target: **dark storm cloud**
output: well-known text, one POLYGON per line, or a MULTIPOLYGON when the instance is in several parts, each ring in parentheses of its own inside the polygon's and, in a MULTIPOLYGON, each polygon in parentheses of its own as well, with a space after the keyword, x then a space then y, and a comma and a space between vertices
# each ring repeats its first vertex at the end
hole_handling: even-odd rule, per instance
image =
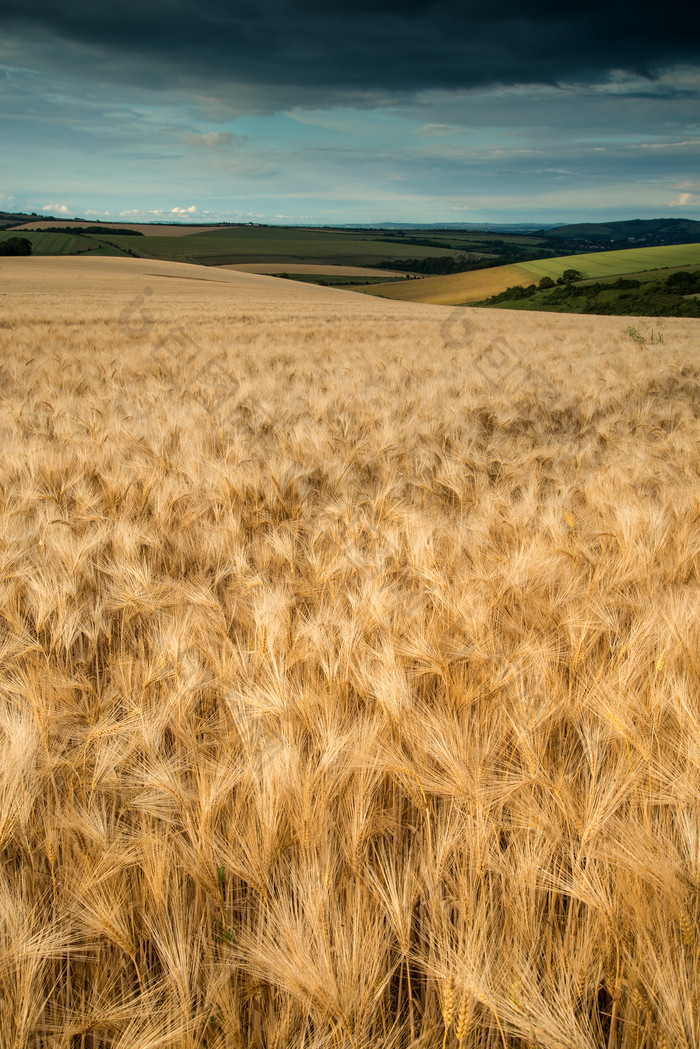
POLYGON ((651 77, 660 69, 680 63, 695 63, 699 57, 700 5, 681 2, 674 6, 613 0, 608 3, 568 4, 563 0, 528 5, 519 0, 481 0, 464 3, 400 0, 356 0, 339 8, 320 0, 268 0, 263 5, 225 0, 128 0, 97 5, 93 0, 0 0, 0 23, 24 50, 58 61, 77 45, 83 52, 91 77, 101 64, 106 79, 187 86, 228 83, 290 91, 290 104, 313 97, 322 104, 323 92, 371 95, 439 88, 469 88, 500 84, 551 84, 578 81, 598 82, 616 69, 651 77))

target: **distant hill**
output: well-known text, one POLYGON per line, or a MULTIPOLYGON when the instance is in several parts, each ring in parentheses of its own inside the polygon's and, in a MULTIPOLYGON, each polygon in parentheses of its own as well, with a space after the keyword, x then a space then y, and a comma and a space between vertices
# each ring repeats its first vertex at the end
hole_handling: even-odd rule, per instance
POLYGON ((647 220, 627 220, 605 223, 583 223, 566 225, 540 230, 546 237, 557 241, 574 242, 578 245, 604 246, 609 249, 611 243, 617 245, 654 246, 700 242, 700 221, 685 219, 663 218, 647 220))
MULTIPOLYGON (((495 233, 524 233, 549 231, 550 226, 539 223, 477 223, 471 222, 417 223, 384 222, 380 223, 363 223, 317 226, 326 229, 369 230, 377 231, 386 230, 412 230, 417 231, 446 230, 479 232, 484 231, 495 233)), ((308 228, 316 228, 316 224, 309 224, 308 228)), ((552 224, 552 228, 556 228, 556 224, 552 224)))
MULTIPOLYGON (((108 254, 187 262, 208 266, 274 263, 278 272, 306 263, 307 272, 325 281, 321 265, 368 267, 439 279, 438 284, 391 289, 392 296, 418 300, 429 293, 428 301, 480 301, 507 289, 500 283, 508 276, 508 286, 530 284, 533 273, 548 274, 548 269, 532 270, 536 262, 545 267, 553 259, 557 277, 566 256, 585 256, 633 250, 666 250, 700 243, 700 222, 682 218, 635 219, 600 223, 574 223, 536 228, 534 223, 450 223, 435 225, 416 223, 369 223, 352 226, 280 226, 261 224, 222 223, 201 225, 105 222, 0 212, 0 236, 24 234, 30 238, 34 254, 108 254), (443 285, 441 278, 457 277, 443 285), (503 267, 521 267, 514 273, 503 267)), ((599 270, 585 261, 586 274, 592 278, 599 270)), ((668 265, 654 262, 649 267, 668 265)))
POLYGON ((5 229, 42 218, 35 213, 13 213, 0 211, 0 229, 5 229))

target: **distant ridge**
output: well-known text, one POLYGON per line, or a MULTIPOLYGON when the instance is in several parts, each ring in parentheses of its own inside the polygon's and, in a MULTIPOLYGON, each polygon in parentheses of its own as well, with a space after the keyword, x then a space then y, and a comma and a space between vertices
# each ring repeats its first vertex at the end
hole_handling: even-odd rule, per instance
MULTIPOLYGON (((349 223, 334 225, 324 225, 317 228, 355 230, 454 230, 523 233, 547 231, 553 228, 558 228, 556 222, 550 225, 539 223, 492 223, 446 222, 424 223, 374 222, 376 223, 349 223)), ((317 224, 307 224, 314 229, 317 224)))
POLYGON ((661 218, 646 220, 634 219, 603 223, 581 223, 552 227, 540 227, 541 231, 549 237, 566 240, 579 240, 587 242, 612 242, 624 241, 643 244, 694 243, 700 241, 700 221, 680 218, 661 218))
POLYGON ((599 247, 656 246, 667 244, 700 242, 700 221, 680 218, 635 219, 593 223, 551 223, 515 222, 504 223, 452 222, 417 223, 392 221, 363 223, 291 223, 223 221, 215 222, 174 222, 166 220, 146 222, 106 222, 31 213, 15 213, 0 211, 0 229, 7 229, 29 223, 41 223, 42 228, 73 226, 108 227, 112 232, 116 227, 153 229, 155 236, 159 230, 175 226, 185 229, 253 227, 357 231, 459 231, 513 234, 536 234, 561 242, 563 248, 570 245, 574 250, 599 247))

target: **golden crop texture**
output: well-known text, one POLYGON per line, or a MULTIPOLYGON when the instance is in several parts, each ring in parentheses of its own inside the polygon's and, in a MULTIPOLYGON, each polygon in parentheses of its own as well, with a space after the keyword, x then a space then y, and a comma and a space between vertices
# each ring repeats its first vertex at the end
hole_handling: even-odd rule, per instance
POLYGON ((699 323, 635 321, 636 339, 623 331, 629 319, 470 311, 394 303, 247 274, 133 260, 15 259, 0 261, 0 1042, 3 1049, 247 1049, 526 1049, 696 1049, 700 1044, 700 457, 699 323))

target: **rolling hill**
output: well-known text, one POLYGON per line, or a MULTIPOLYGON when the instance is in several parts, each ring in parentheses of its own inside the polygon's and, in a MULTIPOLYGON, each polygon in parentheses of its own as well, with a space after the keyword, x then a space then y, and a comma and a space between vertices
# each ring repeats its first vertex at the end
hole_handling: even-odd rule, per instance
MULTIPOLYGON (((406 246, 400 242, 388 243, 381 238, 341 231, 320 230, 283 227, 240 227, 213 230, 182 237, 147 235, 139 239, 136 249, 140 256, 164 260, 216 266, 273 261, 281 265, 307 263, 364 266, 387 260, 403 258, 406 254, 406 246)), ((433 257, 456 256, 462 253, 457 249, 421 245, 411 248, 411 252, 421 257, 433 257)), ((117 237, 111 238, 121 246, 135 247, 132 238, 117 237)))
POLYGON ((651 244, 695 242, 700 240, 700 221, 674 218, 668 219, 642 220, 638 219, 615 221, 607 223, 581 223, 565 225, 541 231, 549 238, 557 240, 584 240, 596 243, 625 240, 651 244))
POLYGON ((20 237, 29 241, 32 246, 32 253, 38 255, 79 255, 86 254, 119 256, 129 254, 130 238, 126 237, 120 238, 127 243, 123 245, 117 245, 92 236, 59 232, 36 232, 24 230, 19 230, 15 228, 0 231, 0 242, 13 238, 20 237))
POLYGON ((589 253, 529 261, 509 266, 504 266, 392 284, 368 286, 362 289, 363 293, 413 302, 422 302, 443 305, 456 305, 476 303, 516 285, 524 287, 537 282, 545 275, 555 280, 570 268, 579 270, 585 278, 609 277, 691 265, 700 265, 700 243, 589 253))

